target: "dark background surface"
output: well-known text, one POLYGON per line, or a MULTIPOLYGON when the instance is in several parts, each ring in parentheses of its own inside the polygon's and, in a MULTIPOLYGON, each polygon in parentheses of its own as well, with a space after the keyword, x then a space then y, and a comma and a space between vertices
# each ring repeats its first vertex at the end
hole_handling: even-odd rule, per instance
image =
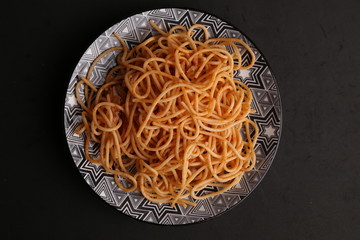
POLYGON ((359 239, 360 229, 360 136, 359 131, 360 113, 360 1, 237 1, 233 0, 209 1, 180 0, 166 1, 162 0, 146 1, 135 0, 127 1, 36 1, 14 1, 3 7, 0 16, 1 32, 2 106, 1 121, 2 129, 1 140, 2 144, 0 173, 1 205, 1 217, 3 222, 0 226, 0 239, 231 239, 359 239), (280 146, 272 166, 263 181, 247 199, 230 211, 209 221, 197 224, 177 227, 168 227, 149 224, 135 220, 117 211, 95 194, 81 177, 73 162, 66 143, 63 124, 63 107, 67 85, 74 67, 83 53, 96 37, 109 27, 130 15, 147 10, 162 7, 193 8, 211 13, 233 24, 252 39, 268 60, 277 78, 283 105, 283 126, 280 146))

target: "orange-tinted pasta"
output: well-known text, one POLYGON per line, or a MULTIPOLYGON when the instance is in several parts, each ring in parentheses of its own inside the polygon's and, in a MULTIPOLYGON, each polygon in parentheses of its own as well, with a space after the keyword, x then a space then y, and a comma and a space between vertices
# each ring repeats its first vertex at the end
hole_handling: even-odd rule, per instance
POLYGON ((160 35, 151 37, 132 49, 128 49, 122 39, 115 33, 122 46, 109 49, 96 58, 90 68, 86 77, 81 77, 76 87, 76 98, 83 109, 81 125, 76 129, 77 134, 86 134, 85 147, 86 158, 93 163, 101 164, 107 172, 114 174, 115 183, 124 191, 139 190, 145 198, 157 203, 166 203, 186 205, 196 205, 191 199, 203 199, 226 191, 239 182, 244 172, 253 168, 255 163, 255 153, 254 148, 258 135, 258 129, 255 123, 248 118, 252 96, 250 89, 243 83, 234 79, 234 71, 249 68, 255 63, 254 53, 248 45, 239 39, 221 38, 209 39, 209 35, 205 26, 196 24, 187 30, 182 26, 175 26, 166 33, 151 23, 160 35), (121 50, 116 59, 117 65, 109 71, 102 86, 98 90, 90 81, 92 71, 98 60, 106 54, 116 50, 121 50), (90 140, 100 144, 100 154, 95 160, 89 153, 90 140), (247 49, 251 56, 251 62, 244 66, 239 47, 247 49), (199 41, 192 39, 192 33, 197 28, 204 32, 205 40, 199 41), (207 186, 219 187, 219 191, 203 195, 196 193, 207 186), (80 95, 80 88, 84 85, 84 99, 80 95))

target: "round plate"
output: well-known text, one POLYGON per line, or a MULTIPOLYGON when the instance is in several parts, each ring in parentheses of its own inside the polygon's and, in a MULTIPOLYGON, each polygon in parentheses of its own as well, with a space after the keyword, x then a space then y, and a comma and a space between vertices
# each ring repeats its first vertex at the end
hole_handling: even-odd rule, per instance
MULTIPOLYGON (((129 17, 109 28, 94 41, 82 56, 73 73, 68 86, 65 102, 64 117, 66 137, 71 154, 76 165, 84 179, 97 194, 109 204, 118 210, 136 219, 157 224, 170 225, 188 224, 205 220, 223 213, 238 204, 251 193, 260 182, 270 167, 278 147, 281 129, 281 122, 282 116, 280 97, 276 82, 267 62, 253 43, 238 30, 226 22, 209 14, 193 10, 174 8, 166 8, 148 11, 129 17), (245 174, 238 184, 228 191, 220 195, 203 200, 196 201, 197 205, 184 207, 177 205, 174 209, 168 204, 159 204, 150 202, 138 192, 127 193, 120 190, 115 183, 112 175, 105 173, 102 167, 87 161, 84 154, 84 135, 75 135, 74 130, 81 121, 81 109, 75 98, 74 88, 79 76, 85 76, 92 61, 102 52, 111 47, 120 45, 116 38, 112 36, 113 31, 118 33, 125 41, 129 48, 136 46, 147 38, 158 34, 149 24, 149 20, 154 20, 156 24, 164 30, 169 30, 172 26, 180 24, 187 28, 196 23, 206 25, 211 37, 238 38, 250 45, 256 56, 256 63, 251 69, 238 71, 234 76, 248 85, 252 91, 254 99, 251 105, 257 112, 249 117, 259 126, 259 137, 256 147, 256 154, 257 158, 255 168, 245 174)), ((115 65, 115 53, 109 54, 98 63, 90 80, 97 86, 101 85, 108 70, 115 65)), ((208 187, 198 194, 204 194, 218 190, 213 187, 208 187)), ((93 145, 90 150, 95 155, 98 151, 98 146, 93 145)), ((250 56, 243 56, 243 60, 250 56)))

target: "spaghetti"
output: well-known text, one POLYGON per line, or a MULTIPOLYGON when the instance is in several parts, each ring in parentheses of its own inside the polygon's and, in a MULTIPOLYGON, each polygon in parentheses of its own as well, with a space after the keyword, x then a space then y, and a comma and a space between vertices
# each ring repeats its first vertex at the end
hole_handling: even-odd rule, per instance
POLYGON ((244 173, 255 166, 255 153, 254 148, 258 135, 257 125, 247 117, 253 111, 250 107, 252 96, 250 89, 243 83, 234 79, 234 71, 251 68, 255 61, 254 53, 246 43, 238 39, 230 38, 218 38, 210 39, 206 26, 195 24, 188 29, 179 25, 172 28, 168 32, 164 32, 152 22, 149 23, 161 34, 151 37, 132 49, 128 49, 124 41, 114 32, 122 46, 108 49, 95 59, 85 77, 81 77, 76 86, 76 97, 83 110, 82 115, 82 123, 75 129, 77 134, 85 133, 85 153, 88 160, 93 163, 101 164, 108 173, 114 174, 115 182, 121 190, 128 192, 139 190, 147 200, 158 203, 170 203, 173 207, 177 204, 185 205, 196 205, 191 199, 203 199, 226 191, 239 182, 244 173), (98 90, 90 80, 94 67, 107 53, 121 50, 116 59, 117 65, 109 71, 102 86, 98 90), (99 144, 99 155, 96 159, 88 153, 91 141, 99 144), (195 29, 203 31, 205 37, 203 41, 194 40, 192 36, 195 29), (250 63, 245 65, 239 48, 247 50, 251 57, 250 63), (200 190, 210 186, 217 187, 218 191, 205 194, 201 194, 200 190), (85 95, 79 95, 82 87, 85 95))

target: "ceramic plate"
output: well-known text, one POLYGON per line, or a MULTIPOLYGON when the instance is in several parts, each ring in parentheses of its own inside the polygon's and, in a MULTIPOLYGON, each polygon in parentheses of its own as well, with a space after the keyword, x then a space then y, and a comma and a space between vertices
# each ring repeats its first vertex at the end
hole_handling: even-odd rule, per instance
MULTIPOLYGON (((193 223, 212 218, 227 211, 241 202, 250 194, 261 181, 271 165, 278 147, 281 129, 282 112, 279 92, 275 78, 267 62, 262 54, 248 38, 234 26, 210 14, 192 10, 175 8, 166 8, 148 11, 126 18, 108 29, 95 40, 85 52, 78 63, 73 73, 68 86, 65 102, 64 117, 66 137, 71 154, 76 166, 85 180, 96 193, 109 204, 125 214, 142 221, 165 225, 176 225, 193 223), (116 38, 112 36, 113 31, 118 33, 125 41, 130 49, 153 35, 158 34, 149 24, 149 20, 154 20, 156 24, 164 30, 169 30, 172 26, 180 24, 188 27, 196 23, 205 25, 210 33, 210 37, 237 38, 241 39, 251 46, 256 56, 256 63, 251 69, 238 71, 234 76, 245 83, 251 88, 254 98, 251 107, 257 111, 249 117, 258 125, 260 135, 256 147, 257 162, 254 169, 246 173, 239 183, 228 191, 220 195, 203 200, 196 201, 197 205, 185 207, 177 206, 173 208, 168 204, 158 204, 150 202, 138 192, 127 193, 120 190, 114 182, 112 175, 106 174, 101 166, 88 162, 84 156, 84 136, 75 134, 74 130, 81 121, 81 109, 75 99, 74 88, 79 76, 85 76, 92 61, 102 52, 111 47, 120 45, 116 38)), ((101 85, 108 70, 115 65, 115 53, 109 54, 98 63, 90 80, 97 86, 101 85)), ((197 194, 204 194, 218 190, 213 187, 208 187, 197 194)), ((91 153, 96 154, 99 146, 91 145, 91 153)), ((245 53, 243 57, 248 58, 245 53)))

